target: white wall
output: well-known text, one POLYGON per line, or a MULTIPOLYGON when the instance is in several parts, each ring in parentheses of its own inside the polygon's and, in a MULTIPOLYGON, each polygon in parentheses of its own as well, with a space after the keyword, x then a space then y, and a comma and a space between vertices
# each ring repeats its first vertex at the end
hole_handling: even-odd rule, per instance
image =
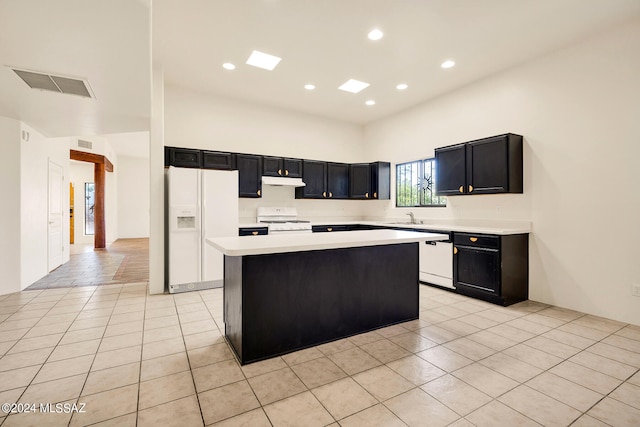
MULTIPOLYGON (((69 154, 68 147, 65 141, 48 139, 34 129, 22 123, 21 128, 21 135, 26 136, 20 139, 20 157, 21 171, 20 178, 21 200, 20 206, 21 228, 21 288, 25 288, 44 276, 48 273, 48 178, 49 160, 62 167, 64 180, 63 189, 63 208, 69 204, 69 154)), ((63 247, 62 262, 67 262, 69 258, 69 219, 68 215, 63 215, 62 230, 63 247)))
MULTIPOLYGON (((451 219, 523 219, 532 221, 533 231, 530 237, 530 299, 640 325, 640 298, 630 296, 630 284, 640 282, 640 269, 638 243, 640 236, 640 198, 637 187, 640 177, 640 169, 635 164, 640 155, 640 78, 640 56, 637 49, 640 44, 640 20, 635 20, 627 25, 477 83, 388 119, 366 126, 365 137, 368 152, 374 157, 395 161, 410 160, 430 156, 437 147, 506 132, 521 133, 525 138, 525 193, 521 195, 498 195, 449 197, 447 209, 414 209, 420 218, 437 217, 451 219)), ((376 215, 397 215, 392 201, 376 215)))
POLYGON ((20 122, 0 116, 0 145, 2 149, 2 156, 0 156, 0 191, 4 208, 0 210, 0 228, 2 236, 0 240, 0 295, 21 290, 20 273, 20 248, 20 207, 21 203, 20 190, 20 122))
POLYGON ((119 156, 118 161, 118 184, 117 188, 118 206, 118 238, 132 238, 149 237, 149 211, 150 207, 149 178, 149 159, 145 158, 124 156, 119 156))
MULTIPOLYGON (((363 138, 361 126, 299 113, 198 93, 167 85, 165 89, 165 145, 183 147, 342 162, 364 162, 363 138)), ((326 218, 359 218, 366 212, 363 204, 352 201, 330 201, 294 200, 293 189, 287 188, 264 187, 262 199, 240 199, 240 222, 255 221, 256 206, 298 206, 300 216, 311 219, 326 218)))

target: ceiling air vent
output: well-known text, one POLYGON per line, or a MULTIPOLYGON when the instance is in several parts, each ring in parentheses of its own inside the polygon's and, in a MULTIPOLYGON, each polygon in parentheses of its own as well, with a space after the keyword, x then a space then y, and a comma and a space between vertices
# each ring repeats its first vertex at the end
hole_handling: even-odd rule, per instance
POLYGON ((59 76, 17 69, 12 70, 31 88, 81 96, 90 98, 94 97, 91 91, 88 81, 81 79, 59 76))
POLYGON ((92 149, 92 142, 83 140, 78 140, 78 147, 80 147, 88 149, 92 149))

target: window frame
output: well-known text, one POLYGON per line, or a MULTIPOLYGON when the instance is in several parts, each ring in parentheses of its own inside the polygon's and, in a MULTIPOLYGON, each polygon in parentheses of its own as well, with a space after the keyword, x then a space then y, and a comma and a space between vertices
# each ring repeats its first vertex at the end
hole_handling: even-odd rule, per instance
MULTIPOLYGON (((396 164, 396 208, 446 207, 447 201, 446 196, 437 196, 435 193, 435 167, 436 169, 435 157, 416 160, 396 164), (417 186, 414 196, 412 189, 410 197, 412 199, 417 198, 417 204, 405 205, 399 205, 401 193, 399 190, 401 181, 406 181, 406 179, 400 180, 401 168, 409 166, 407 165, 416 165, 417 169, 415 172, 417 176, 412 178, 411 187, 417 186), (429 190, 424 188, 425 167, 428 164, 431 169, 431 176, 434 180, 432 188, 429 190), (431 199, 436 199, 439 203, 425 203, 425 191, 431 191, 431 199), (417 184, 413 183, 414 178, 417 180, 417 184)), ((407 173, 414 174, 414 170, 401 172, 406 175, 407 173)), ((402 197, 407 198, 406 191, 402 197)))

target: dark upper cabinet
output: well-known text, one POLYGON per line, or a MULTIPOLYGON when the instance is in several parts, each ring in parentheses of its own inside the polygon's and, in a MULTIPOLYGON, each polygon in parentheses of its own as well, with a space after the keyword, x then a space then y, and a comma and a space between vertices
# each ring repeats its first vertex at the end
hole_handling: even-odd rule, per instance
POLYGON ((464 194, 466 186, 466 144, 458 144, 453 146, 439 148, 435 150, 436 167, 436 194, 446 196, 460 194, 464 194))
POLYGON ((467 192, 472 193, 484 194, 495 193, 523 193, 523 156, 522 135, 507 134, 467 143, 466 149, 467 167, 467 192))
POLYGON ((374 199, 385 200, 390 200, 390 172, 391 168, 389 162, 375 162, 371 164, 371 191, 374 199))
POLYGON ((239 197, 256 198, 261 197, 262 175, 262 156, 243 154, 236 154, 236 164, 239 175, 239 197))
POLYGON ((528 299, 528 234, 508 235, 502 236, 453 232, 454 251, 453 274, 454 283, 457 292, 466 295, 502 305, 508 305, 528 299))
POLYGON ((373 198, 372 183, 371 171, 372 167, 370 163, 363 163, 359 164, 350 164, 350 198, 355 199, 366 199, 373 198))
POLYGON ((203 163, 203 169, 213 169, 230 170, 235 169, 235 153, 226 152, 202 151, 203 163))
POLYGON ((327 162, 309 160, 302 160, 302 178, 306 185, 303 187, 297 187, 295 190, 295 194, 296 198, 316 198, 321 199, 327 197, 326 183, 327 175, 327 162))
POLYGON ((170 166, 190 168, 202 168, 202 153, 200 150, 172 147, 165 147, 165 166, 170 166))
POLYGON ((450 146, 436 149, 436 194, 446 196, 467 194, 523 193, 523 136, 509 133, 450 146))
POLYGON ((340 199, 349 199, 349 164, 339 163, 327 163, 327 188, 326 190, 327 198, 340 199))
POLYGON ((302 178, 302 173, 303 165, 302 167, 303 162, 302 159, 286 158, 284 160, 284 176, 294 178, 302 178))
POLYGON ((390 162, 375 162, 373 163, 354 164, 350 165, 350 198, 355 199, 373 199, 390 200, 390 162))
POLYGON ((262 165, 262 175, 267 176, 283 176, 284 163, 284 159, 280 157, 263 156, 262 165))
POLYGON ((285 158, 268 156, 263 156, 263 176, 275 176, 297 178, 302 178, 302 159, 285 158))

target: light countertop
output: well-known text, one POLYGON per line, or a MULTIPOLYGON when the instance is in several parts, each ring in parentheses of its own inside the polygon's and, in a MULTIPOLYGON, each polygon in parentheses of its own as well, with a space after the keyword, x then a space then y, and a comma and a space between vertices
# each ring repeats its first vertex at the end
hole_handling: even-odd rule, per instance
MULTIPOLYGON (((520 221, 506 221, 502 222, 498 221, 484 222, 454 223, 435 223, 411 224, 406 222, 380 221, 355 220, 341 221, 321 220, 319 221, 311 221, 311 226, 320 225, 350 225, 359 224, 400 228, 415 229, 419 229, 448 232, 461 232, 500 235, 525 234, 531 232, 531 223, 520 221)), ((241 223, 239 227, 266 227, 268 224, 254 223, 241 223)))
POLYGON ((206 242, 228 256, 241 256, 306 251, 385 245, 428 241, 447 240, 448 236, 443 234, 429 233, 422 233, 407 231, 382 229, 384 230, 372 230, 350 231, 331 233, 317 233, 265 235, 246 237, 229 237, 207 238, 206 242))

